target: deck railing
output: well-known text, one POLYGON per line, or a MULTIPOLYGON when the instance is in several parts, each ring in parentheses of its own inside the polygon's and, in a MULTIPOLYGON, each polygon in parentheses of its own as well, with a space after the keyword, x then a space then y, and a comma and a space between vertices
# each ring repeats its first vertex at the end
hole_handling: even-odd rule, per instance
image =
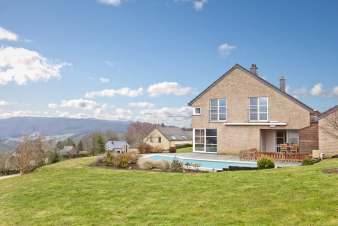
POLYGON ((269 152, 251 151, 242 151, 240 154, 240 159, 243 160, 255 160, 259 159, 263 157, 267 157, 272 159, 276 161, 287 162, 300 162, 307 158, 309 158, 311 154, 310 153, 298 152, 269 152))

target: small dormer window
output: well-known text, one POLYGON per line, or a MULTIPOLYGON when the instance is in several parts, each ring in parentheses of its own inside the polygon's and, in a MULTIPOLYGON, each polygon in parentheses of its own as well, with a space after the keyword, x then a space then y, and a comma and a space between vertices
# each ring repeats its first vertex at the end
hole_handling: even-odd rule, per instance
POLYGON ((193 115, 200 115, 201 113, 201 108, 199 107, 195 107, 193 110, 193 115))

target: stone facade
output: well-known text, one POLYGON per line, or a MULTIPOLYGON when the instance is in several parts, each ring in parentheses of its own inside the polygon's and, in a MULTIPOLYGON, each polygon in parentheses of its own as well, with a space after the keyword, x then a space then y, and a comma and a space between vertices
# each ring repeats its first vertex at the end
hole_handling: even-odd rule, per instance
POLYGON ((162 133, 157 129, 155 129, 149 133, 144 139, 144 143, 148 144, 154 147, 158 147, 164 150, 169 150, 170 147, 174 147, 187 144, 192 144, 191 136, 190 135, 190 140, 170 140, 162 133))
POLYGON ((319 147, 319 141, 318 126, 318 122, 314 123, 310 123, 312 124, 310 126, 300 130, 299 132, 300 146, 300 150, 304 152, 312 152, 312 150, 317 150, 319 147))
POLYGON ((218 135, 217 142, 219 154, 237 154, 242 150, 254 149, 261 150, 261 129, 271 129, 269 125, 225 125, 224 122, 209 122, 209 103, 211 98, 226 98, 227 106, 227 123, 249 123, 249 97, 259 97, 261 96, 268 97, 268 121, 277 121, 287 123, 283 126, 277 126, 272 129, 295 130, 299 130, 310 126, 310 110, 293 100, 283 93, 275 91, 276 89, 266 84, 246 70, 238 66, 234 66, 223 78, 218 81, 210 88, 203 93, 191 103, 192 107, 201 107, 201 115, 192 117, 192 128, 216 128, 218 135))
POLYGON ((337 110, 324 117, 319 120, 319 148, 320 152, 324 153, 328 156, 337 155, 338 153, 338 131, 331 126, 330 125, 329 121, 333 119, 334 118, 338 118, 338 107, 337 110))

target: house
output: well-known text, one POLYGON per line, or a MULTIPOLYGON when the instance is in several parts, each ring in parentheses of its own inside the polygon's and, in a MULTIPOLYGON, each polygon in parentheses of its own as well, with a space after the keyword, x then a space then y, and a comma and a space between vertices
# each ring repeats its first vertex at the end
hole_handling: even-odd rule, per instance
POLYGON ((172 147, 176 147, 189 144, 192 144, 192 131, 176 127, 164 126, 160 126, 160 127, 153 129, 144 139, 144 143, 148 144, 154 147, 158 147, 164 150, 169 150, 171 146, 172 147))
POLYGON ((318 148, 318 123, 316 120, 319 113, 286 92, 286 79, 280 76, 280 87, 277 87, 267 81, 257 73, 257 66, 253 64, 250 71, 240 65, 236 64, 189 103, 193 108, 192 124, 193 130, 193 152, 228 154, 238 154, 243 150, 255 149, 267 152, 277 152, 282 151, 285 146, 295 151, 308 152, 318 148))
POLYGON ((128 152, 129 146, 129 144, 125 141, 118 141, 108 140, 106 144, 105 143, 105 148, 106 152, 113 152, 120 153, 124 153, 128 152))
POLYGON ((75 147, 70 145, 71 146, 64 146, 63 149, 59 150, 58 153, 60 156, 67 157, 74 155, 78 154, 77 153, 77 149, 76 151, 75 147))
POLYGON ((338 105, 336 105, 336 106, 328 110, 320 115, 319 120, 319 148, 320 152, 326 154, 324 155, 329 156, 338 155, 338 105))

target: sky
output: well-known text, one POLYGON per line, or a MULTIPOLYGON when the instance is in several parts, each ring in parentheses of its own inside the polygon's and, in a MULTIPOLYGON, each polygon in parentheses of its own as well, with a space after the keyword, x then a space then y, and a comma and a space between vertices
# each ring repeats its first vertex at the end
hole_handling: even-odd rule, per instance
POLYGON ((34 0, 0 0, 0 117, 5 118, 17 116, 39 116, 135 120, 189 126, 191 110, 186 104, 236 63, 248 68, 254 63, 258 66, 260 76, 278 86, 278 79, 282 74, 287 80, 287 91, 311 107, 320 111, 324 111, 338 103, 338 1, 328 0, 321 1, 253 0, 102 0, 60 0, 56 1, 34 0))

